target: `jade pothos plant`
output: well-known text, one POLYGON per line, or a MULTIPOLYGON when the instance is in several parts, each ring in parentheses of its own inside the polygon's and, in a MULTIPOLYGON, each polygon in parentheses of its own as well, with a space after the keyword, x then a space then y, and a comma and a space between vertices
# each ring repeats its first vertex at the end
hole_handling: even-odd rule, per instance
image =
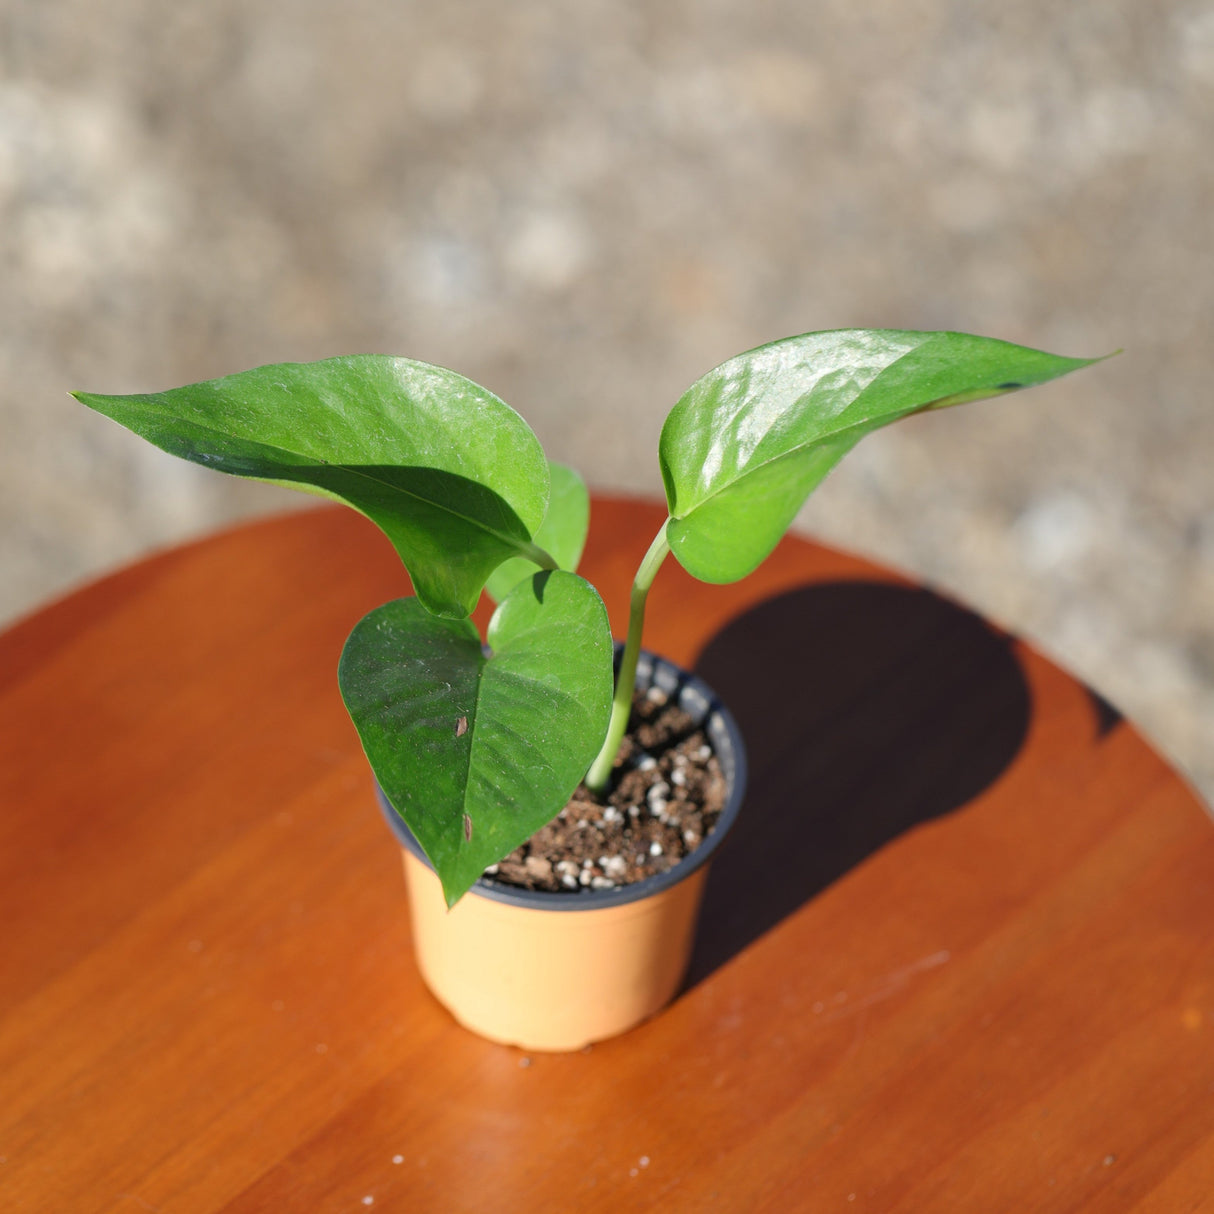
POLYGON ((596 792, 606 789, 629 716, 648 590, 668 554, 705 583, 727 583, 746 577, 771 552, 812 490, 863 435, 910 414, 1003 394, 1051 380, 1090 363, 961 333, 845 329, 797 336, 736 356, 699 379, 672 408, 661 431, 659 457, 669 514, 641 562, 632 588, 629 627, 617 677, 606 610, 597 591, 575 572, 588 528, 588 494, 576 472, 548 460, 524 419, 492 393, 454 372, 404 358, 360 356, 269 366, 161 393, 121 396, 76 393, 77 399, 173 454, 224 472, 295 487, 352 505, 384 530, 411 576, 415 594, 375 608, 353 628, 339 664, 340 689, 378 781, 432 862, 452 906, 480 875, 558 814, 582 778, 596 792), (484 589, 497 603, 484 642, 468 618, 484 589))

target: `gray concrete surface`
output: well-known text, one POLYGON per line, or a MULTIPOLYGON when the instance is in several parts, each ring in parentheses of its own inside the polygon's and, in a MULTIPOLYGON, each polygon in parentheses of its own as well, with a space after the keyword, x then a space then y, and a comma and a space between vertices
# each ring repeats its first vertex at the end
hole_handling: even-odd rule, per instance
POLYGON ((10 619, 92 575, 218 523, 307 500, 220 477, 163 457, 67 399, 66 390, 150 391, 266 362, 376 349, 447 364, 495 389, 527 416, 549 449, 601 487, 658 492, 655 441, 666 409, 694 377, 736 351, 791 332, 854 325, 969 329, 1080 356, 1125 347, 1121 357, 1035 393, 915 420, 865 441, 804 511, 804 530, 912 571, 1034 639, 1124 707, 1209 793, 1214 790, 1214 324, 1214 5, 1208 0, 1017 0, 997 7, 935 0, 490 3, 311 2, 0 0, 0 617, 10 619))

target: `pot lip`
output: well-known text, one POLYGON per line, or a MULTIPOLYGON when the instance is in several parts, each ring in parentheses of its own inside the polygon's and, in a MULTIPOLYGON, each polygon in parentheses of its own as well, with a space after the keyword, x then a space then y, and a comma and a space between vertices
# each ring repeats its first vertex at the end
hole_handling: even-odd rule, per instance
MULTIPOLYGON (((659 894, 684 880, 708 861, 736 820, 745 792, 747 780, 747 760, 742 735, 733 717, 708 685, 691 672, 645 649, 638 660, 637 683, 641 689, 656 685, 677 696, 681 705, 713 735, 713 744, 729 782, 728 798, 712 831, 695 850, 668 870, 633 883, 604 890, 585 888, 574 891, 528 890, 480 877, 467 893, 516 907, 557 911, 589 911, 621 906, 659 894)), ((377 801, 386 822, 399 844, 428 867, 432 867, 421 847, 376 780, 375 787, 377 801)), ((616 641, 617 660, 622 645, 616 641)))

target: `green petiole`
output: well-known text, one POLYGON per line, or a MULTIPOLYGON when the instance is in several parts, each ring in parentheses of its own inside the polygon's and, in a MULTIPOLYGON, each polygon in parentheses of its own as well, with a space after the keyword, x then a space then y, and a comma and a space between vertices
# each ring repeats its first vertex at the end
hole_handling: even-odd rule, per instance
POLYGON ((535 563, 543 570, 558 570, 560 566, 556 559, 544 549, 533 543, 527 543, 521 547, 519 555, 535 563))
POLYGON ((616 681, 609 726, 603 746, 585 778, 587 787, 598 795, 607 789, 616 756, 627 728, 635 688, 637 664, 640 651, 647 595, 657 573, 670 549, 666 534, 669 517, 662 525, 640 564, 631 589, 629 627, 616 681))

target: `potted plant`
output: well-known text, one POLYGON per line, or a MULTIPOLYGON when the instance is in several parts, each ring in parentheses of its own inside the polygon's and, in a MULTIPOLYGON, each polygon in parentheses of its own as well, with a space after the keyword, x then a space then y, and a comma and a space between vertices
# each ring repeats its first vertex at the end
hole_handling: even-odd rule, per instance
MULTIPOLYGON (((671 999, 685 969, 708 855, 723 835, 741 800, 745 761, 735 728, 708 688, 640 650, 647 592, 668 554, 703 582, 726 583, 745 577, 771 552, 810 493, 860 437, 902 417, 1040 384, 1089 363, 961 333, 842 329, 787 338, 737 356, 702 377, 675 403, 660 433, 659 456, 669 512, 635 575, 627 637, 616 651, 602 599, 576 571, 588 525, 588 494, 575 472, 549 461, 524 420, 492 393, 451 371, 402 358, 361 356, 270 366, 157 394, 119 396, 78 393, 76 398, 175 455, 229 473, 288 485, 344 502, 373 520, 390 539, 412 579, 415 595, 376 607, 353 628, 340 661, 339 683, 405 855, 419 964, 430 986, 464 1023, 487 1036, 536 1048, 570 1049, 629 1027, 671 999), (566 837, 591 828, 624 841, 622 853, 573 860, 540 853, 528 842, 563 823, 566 837), (630 716, 647 708, 685 714, 660 761, 642 730, 620 759, 630 716), (690 779, 702 792, 697 829, 673 823, 685 846, 667 848, 653 832, 665 828, 690 779), (498 604, 483 641, 468 618, 485 589, 498 604), (642 787, 611 799, 629 781, 642 787)), ((671 729, 650 720, 653 737, 671 729)))

